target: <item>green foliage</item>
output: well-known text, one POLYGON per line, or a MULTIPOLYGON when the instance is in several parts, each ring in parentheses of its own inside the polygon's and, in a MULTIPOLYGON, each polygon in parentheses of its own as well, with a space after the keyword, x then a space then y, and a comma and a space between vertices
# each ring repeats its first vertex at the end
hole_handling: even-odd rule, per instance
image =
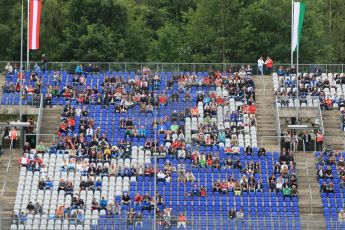
MULTIPOLYGON (((271 56, 275 61, 288 63, 290 59, 291 17, 291 0, 109 0, 46 0, 42 2, 41 35, 41 49, 30 53, 30 60, 39 60, 42 53, 46 53, 51 61, 125 61, 186 62, 256 62, 258 55, 271 56)), ((344 0, 325 1, 321 0, 305 0, 307 8, 300 49, 300 62, 309 63, 345 63, 345 18, 342 14, 345 10, 344 0)), ((0 6, 0 60, 20 60, 20 23, 21 5, 20 1, 1 0, 0 6)), ((24 37, 26 41, 26 18, 24 24, 24 37)), ((24 13, 28 9, 25 3, 24 13)))

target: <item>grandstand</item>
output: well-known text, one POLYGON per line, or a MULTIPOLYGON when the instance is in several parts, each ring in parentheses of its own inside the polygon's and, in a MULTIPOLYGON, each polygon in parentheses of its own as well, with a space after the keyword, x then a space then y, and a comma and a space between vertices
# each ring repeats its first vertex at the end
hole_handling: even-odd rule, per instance
MULTIPOLYGON (((344 185, 341 189, 341 153, 328 149, 325 153, 293 152, 282 150, 280 140, 281 131, 277 121, 277 107, 273 107, 276 92, 281 91, 294 75, 283 75, 277 83, 278 76, 252 76, 250 71, 242 74, 216 71, 202 72, 155 72, 145 67, 140 71, 118 71, 70 73, 66 71, 53 71, 37 72, 34 80, 31 72, 26 72, 23 105, 28 106, 40 106, 42 120, 40 126, 36 145, 22 149, 6 150, 1 159, 1 170, 6 169, 0 181, 4 186, 5 195, 2 200, 2 215, 11 215, 11 221, 2 218, 1 226, 10 229, 151 229, 176 229, 186 216, 187 229, 344 229, 345 225, 338 221, 340 209, 345 208, 344 185), (325 156, 322 166, 330 164, 333 178, 317 178, 320 154, 325 156), (334 192, 320 193, 320 185, 325 181, 334 183, 334 192), (334 152, 337 163, 328 163, 334 152), (44 105, 39 102, 39 94, 44 95, 44 105)), ((15 88, 18 77, 16 73, 6 75, 1 100, 1 105, 8 107, 18 105, 20 95, 15 88)), ((339 136, 335 125, 325 128, 325 144, 331 144, 335 149, 343 150, 343 146, 327 138, 328 134, 339 136)), ((329 110, 323 122, 336 122, 337 110, 329 110)), ((292 111, 299 104, 293 101, 291 107, 292 111)), ((302 100, 291 97, 289 100, 302 100)), ((328 78, 335 76, 328 74, 328 78)))

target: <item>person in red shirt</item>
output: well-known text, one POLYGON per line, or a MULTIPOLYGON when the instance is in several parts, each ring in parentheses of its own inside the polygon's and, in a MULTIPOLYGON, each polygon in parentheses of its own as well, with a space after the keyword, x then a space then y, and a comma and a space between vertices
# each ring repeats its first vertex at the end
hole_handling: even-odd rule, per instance
POLYGON ((134 197, 134 205, 141 205, 143 199, 141 195, 138 193, 136 193, 134 197))
POLYGON ((255 105, 251 105, 250 107, 249 105, 249 111, 251 114, 255 114, 256 112, 256 106, 255 105))
POLYGON ((163 95, 159 97, 159 101, 161 105, 166 105, 167 101, 167 100, 166 96, 163 95))
POLYGON ((217 105, 222 105, 223 103, 223 98, 220 96, 218 96, 216 101, 217 105))
POLYGON ((265 62, 266 68, 269 75, 272 73, 273 64, 273 60, 269 57, 268 56, 265 62))
POLYGON ((186 229, 186 216, 181 212, 178 217, 178 220, 177 229, 180 229, 180 227, 183 227, 181 228, 186 229))

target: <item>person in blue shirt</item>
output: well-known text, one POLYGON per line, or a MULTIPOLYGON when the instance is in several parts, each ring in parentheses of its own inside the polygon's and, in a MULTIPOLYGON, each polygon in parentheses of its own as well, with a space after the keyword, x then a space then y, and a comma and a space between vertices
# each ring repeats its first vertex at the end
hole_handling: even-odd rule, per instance
POLYGON ((96 190, 97 190, 101 191, 102 187, 102 182, 100 178, 96 181, 95 186, 96 190))
POLYGON ((280 66, 277 72, 277 75, 280 76, 284 76, 285 74, 285 70, 284 72, 283 66, 280 66))
POLYGON ((27 215, 22 211, 18 217, 18 220, 20 224, 25 224, 27 220, 27 215))
POLYGON ((40 71, 41 73, 41 70, 38 64, 36 63, 35 62, 34 68, 34 72, 38 74, 40 71))
POLYGON ((237 117, 238 117, 236 113, 233 111, 230 116, 230 120, 233 122, 237 122, 237 117))
POLYGON ((53 190, 53 181, 48 177, 49 178, 45 181, 45 185, 44 189, 48 189, 53 190))
POLYGON ((77 66, 75 70, 75 73, 81 75, 83 72, 83 68, 81 64, 77 66))
POLYGON ((209 104, 211 99, 210 98, 208 95, 206 95, 203 100, 204 105, 205 104, 209 104))
POLYGON ((83 224, 85 219, 84 216, 83 211, 79 210, 78 212, 77 210, 77 224, 83 224))
POLYGON ((163 135, 166 129, 166 126, 163 122, 163 120, 158 126, 158 132, 159 134, 163 133, 163 135))
POLYGON ((194 184, 193 188, 190 194, 190 196, 199 196, 200 195, 200 191, 196 184, 194 184))
POLYGON ((146 137, 146 128, 145 130, 144 126, 141 126, 139 129, 139 137, 146 137))
POLYGON ((99 203, 100 205, 100 209, 102 209, 106 210, 107 205, 107 201, 102 195, 102 197, 99 203))

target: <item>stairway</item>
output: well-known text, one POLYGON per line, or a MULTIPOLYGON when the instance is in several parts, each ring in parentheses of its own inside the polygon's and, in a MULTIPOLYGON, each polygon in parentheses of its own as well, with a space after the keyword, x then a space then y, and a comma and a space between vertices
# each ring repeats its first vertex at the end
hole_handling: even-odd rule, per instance
POLYGON ((313 152, 295 152, 294 157, 296 164, 296 171, 298 179, 299 192, 298 196, 299 200, 299 207, 301 218, 301 223, 302 229, 325 229, 325 225, 324 221, 323 210, 320 192, 320 187, 316 177, 317 173, 315 166, 316 162, 313 152))
POLYGON ((325 139, 324 143, 328 145, 328 144, 331 145, 334 150, 338 150, 343 151, 344 149, 344 134, 340 129, 339 111, 337 110, 323 110, 322 112, 324 131, 325 129, 325 139))
MULTIPOLYGON (((51 108, 49 107, 44 108, 43 113, 40 134, 57 134, 57 131, 60 124, 60 116, 63 110, 63 106, 55 106, 51 108)), ((45 146, 49 146, 54 140, 54 137, 50 135, 46 136, 44 135, 40 137, 40 141, 42 141, 45 146)))
POLYGON ((0 216, 1 218, 0 229, 10 229, 10 221, 13 210, 16 197, 16 194, 20 172, 20 168, 18 165, 18 160, 22 155, 22 151, 19 149, 14 149, 12 159, 11 158, 11 152, 9 149, 5 149, 3 154, 0 159, 0 193, 1 195, 5 180, 6 182, 4 189, 4 196, 0 198, 3 209, 0 209, 0 216), (6 173, 7 167, 9 164, 9 170, 7 174, 6 173))
POLYGON ((258 140, 258 145, 265 147, 267 151, 275 151, 279 150, 279 147, 277 138, 273 138, 273 136, 277 136, 276 125, 276 113, 274 105, 274 95, 272 77, 268 75, 262 76, 264 77, 259 76, 255 76, 254 80, 256 87, 256 105, 257 109, 256 116, 257 120, 258 140))

